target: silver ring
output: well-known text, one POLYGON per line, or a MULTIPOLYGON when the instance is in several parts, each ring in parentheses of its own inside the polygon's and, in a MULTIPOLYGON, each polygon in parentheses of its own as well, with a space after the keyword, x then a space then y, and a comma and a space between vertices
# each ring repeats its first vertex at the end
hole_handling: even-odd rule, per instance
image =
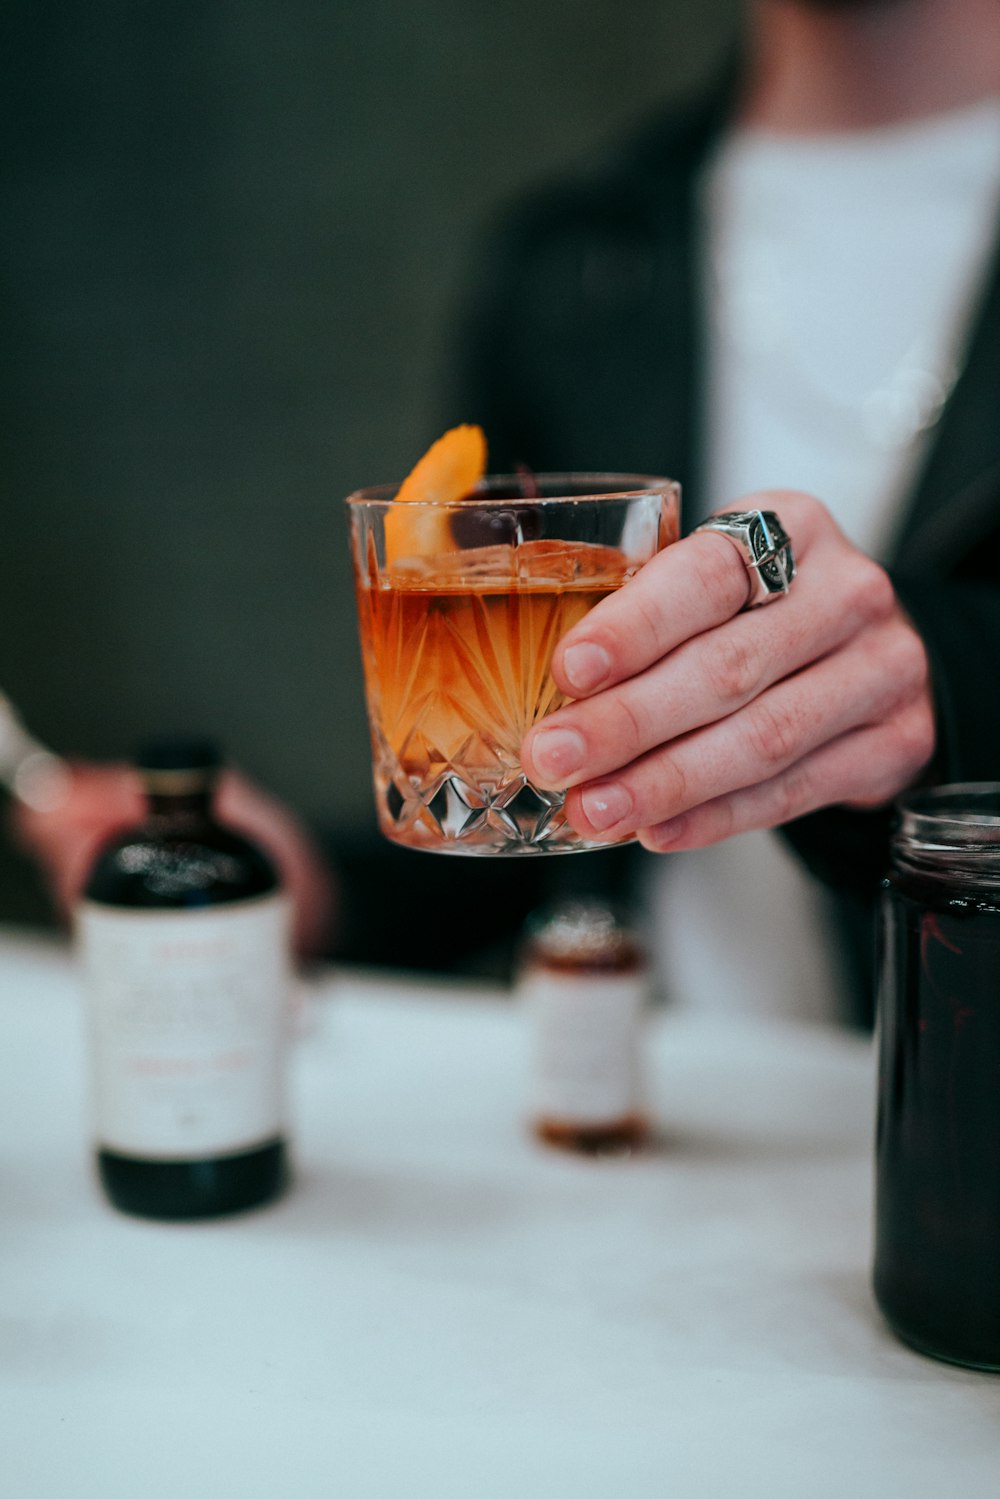
POLYGON ((741 512, 725 512, 710 517, 694 528, 694 533, 706 531, 715 532, 726 537, 735 544, 751 576, 753 592, 744 608, 752 608, 786 594, 795 575, 795 564, 791 543, 776 514, 769 511, 753 510, 741 512))

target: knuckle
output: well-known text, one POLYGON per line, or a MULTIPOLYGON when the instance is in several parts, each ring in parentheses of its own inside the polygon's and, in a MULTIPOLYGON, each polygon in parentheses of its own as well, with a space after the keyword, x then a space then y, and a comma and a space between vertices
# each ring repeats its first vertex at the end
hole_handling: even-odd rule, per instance
POLYGON ((751 748, 763 765, 776 767, 788 763, 796 754, 799 746, 800 728, 796 715, 786 706, 780 707, 765 699, 757 701, 748 715, 747 732, 751 748))
POLYGON ((928 685, 930 677, 930 664, 926 648, 922 639, 911 628, 907 627, 904 636, 907 659, 908 676, 915 693, 921 692, 928 685))
POLYGON ((760 681, 759 663, 755 652, 749 648, 745 641, 733 638, 725 632, 721 632, 713 646, 713 654, 706 667, 711 689, 721 701, 728 704, 744 701, 753 694, 760 681))
POLYGON ((911 775, 924 767, 933 755, 936 737, 933 716, 928 705, 921 703, 896 717, 891 726, 891 749, 898 764, 911 775))
POLYGON ((789 775, 776 780, 771 791, 768 821, 775 826, 779 826, 792 820, 799 815, 807 801, 808 788, 803 777, 789 775))
POLYGON ((922 640, 907 624, 895 621, 888 624, 873 624, 862 630, 857 637, 857 645, 867 678, 872 707, 872 722, 888 722, 923 693, 930 676, 929 662, 922 640))
POLYGON ((660 817, 673 815, 678 811, 686 809, 689 803, 689 779, 682 766, 675 758, 664 756, 658 762, 655 773, 655 798, 666 810, 660 813, 660 817))
POLYGON ((899 715, 883 726, 877 742, 877 751, 868 757, 867 784, 858 787, 846 801, 846 805, 865 810, 883 806, 914 780, 930 761, 935 749, 935 734, 932 714, 922 705, 899 715))
POLYGON ((855 564, 851 571, 851 577, 848 589, 847 607, 858 617, 871 621, 887 620, 895 607, 895 592, 891 581, 885 570, 872 560, 856 554, 855 564))
POLYGON ((911 629, 907 628, 900 631, 892 645, 890 666, 891 678, 896 687, 899 700, 908 700, 917 694, 926 684, 930 671, 925 649, 921 640, 911 629))
POLYGON ((638 696, 626 693, 619 693, 614 703, 614 729, 617 745, 622 748, 626 759, 632 759, 644 749, 648 747, 650 732, 649 714, 638 696))
POLYGON ((634 623, 637 633, 646 637, 653 651, 658 651, 665 634, 665 625, 664 612, 659 601, 644 593, 636 593, 634 603, 636 619, 634 623))

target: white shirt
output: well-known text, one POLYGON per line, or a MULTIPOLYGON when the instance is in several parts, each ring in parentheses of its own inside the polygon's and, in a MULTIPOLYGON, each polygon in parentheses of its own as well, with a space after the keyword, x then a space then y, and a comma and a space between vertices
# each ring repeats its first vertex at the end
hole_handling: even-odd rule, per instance
MULTIPOLYGON (((1000 199, 1000 102, 999 98, 927 120, 882 129, 812 137, 790 137, 750 131, 731 134, 708 166, 703 183, 709 311, 706 509, 733 508, 756 488, 783 487, 809 490, 824 501, 852 541, 876 556, 884 552, 931 426, 954 381, 994 235, 1000 199)), ((678 1005, 830 1019, 838 1014, 839 971, 820 922, 821 893, 775 834, 750 833, 708 849, 666 856, 655 883, 653 941, 668 1000, 678 1005)))

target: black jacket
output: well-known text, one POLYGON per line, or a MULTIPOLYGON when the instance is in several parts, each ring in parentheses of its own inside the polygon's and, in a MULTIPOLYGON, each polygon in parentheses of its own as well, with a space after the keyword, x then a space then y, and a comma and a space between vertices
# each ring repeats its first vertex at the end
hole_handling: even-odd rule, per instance
MULTIPOLYGON (((704 317, 701 302, 700 231, 696 194, 701 166, 727 119, 729 85, 699 105, 668 114, 588 171, 540 192, 505 216, 484 250, 463 323, 451 417, 481 422, 488 435, 494 472, 522 462, 538 470, 601 469, 666 474, 682 480, 688 525, 700 513, 704 317)), ((905 507, 890 555, 893 580, 931 655, 939 731, 935 781, 1000 779, 1000 255, 989 272, 965 362, 905 507)), ((815 874, 836 891, 853 983, 849 1018, 864 1023, 871 1017, 870 924, 879 878, 886 868, 891 814, 831 808, 789 824, 783 831, 815 874)))

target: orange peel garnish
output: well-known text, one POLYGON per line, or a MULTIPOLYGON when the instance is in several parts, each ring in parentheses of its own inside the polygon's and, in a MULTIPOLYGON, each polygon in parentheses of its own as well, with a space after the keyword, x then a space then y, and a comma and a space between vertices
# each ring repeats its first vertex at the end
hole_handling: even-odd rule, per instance
POLYGON ((431 446, 407 476, 396 495, 396 502, 418 501, 444 503, 461 500, 477 485, 485 474, 487 451, 484 433, 478 425, 464 424, 450 429, 431 446))
POLYGON ((385 516, 385 533, 387 560, 390 564, 404 557, 424 556, 453 549, 446 511, 423 507, 429 504, 444 505, 461 500, 476 488, 486 472, 487 449, 484 433, 478 425, 464 424, 449 430, 430 447, 413 468, 398 490, 394 504, 385 516), (410 502, 424 502, 411 510, 407 509, 410 502))

